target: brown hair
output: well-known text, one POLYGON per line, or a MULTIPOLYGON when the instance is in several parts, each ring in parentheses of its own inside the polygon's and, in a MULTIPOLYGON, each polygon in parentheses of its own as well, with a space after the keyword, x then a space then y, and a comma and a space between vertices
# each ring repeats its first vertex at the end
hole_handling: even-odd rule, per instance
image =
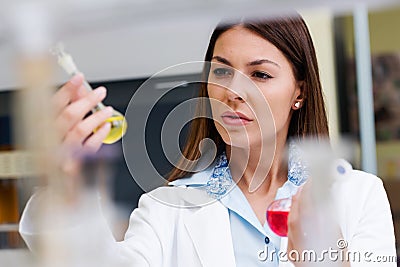
MULTIPOLYGON (((302 108, 295 111, 292 114, 287 137, 300 139, 309 136, 319 139, 329 137, 328 126, 317 61, 314 46, 306 24, 299 14, 285 17, 278 17, 261 20, 252 20, 241 22, 218 25, 211 36, 208 48, 205 57, 205 64, 203 70, 203 81, 207 81, 209 70, 209 63, 212 58, 216 42, 220 35, 232 28, 236 26, 240 26, 249 30, 257 34, 271 43, 281 51, 292 65, 294 76, 297 81, 302 81, 301 93, 304 100, 302 108)), ((208 138, 212 139, 216 144, 219 154, 225 147, 225 145, 216 129, 212 120, 204 118, 205 113, 209 107, 209 103, 200 100, 197 109, 195 118, 191 124, 186 145, 183 150, 183 156, 190 160, 194 160, 200 157, 199 145, 201 140, 208 138)), ((177 165, 171 172, 168 180, 172 181, 183 177, 190 173, 179 168, 184 167, 187 169, 194 166, 182 166, 182 160, 177 165)), ((207 88, 206 83, 202 83, 200 90, 200 97, 208 97, 207 88)))

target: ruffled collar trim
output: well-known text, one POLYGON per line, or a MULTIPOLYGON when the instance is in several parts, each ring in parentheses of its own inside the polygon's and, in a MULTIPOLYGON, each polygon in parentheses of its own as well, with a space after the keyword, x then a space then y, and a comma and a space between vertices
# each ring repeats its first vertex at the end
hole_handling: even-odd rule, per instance
MULTIPOLYGON (((212 197, 218 199, 222 198, 234 184, 230 171, 227 157, 225 151, 219 155, 211 166, 203 171, 195 174, 190 177, 179 179, 169 183, 169 185, 180 186, 180 185, 205 187, 206 192, 212 197)), ((289 144, 288 174, 288 182, 297 187, 298 187, 305 183, 309 176, 309 171, 307 165, 302 158, 302 152, 296 144, 292 140, 289 144)))

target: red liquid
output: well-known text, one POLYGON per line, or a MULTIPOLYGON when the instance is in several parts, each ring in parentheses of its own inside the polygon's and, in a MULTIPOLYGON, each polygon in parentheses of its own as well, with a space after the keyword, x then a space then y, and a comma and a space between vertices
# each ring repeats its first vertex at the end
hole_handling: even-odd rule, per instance
POLYGON ((288 219, 289 211, 275 211, 271 210, 273 211, 267 211, 267 220, 270 227, 273 232, 282 237, 286 237, 288 232, 288 219))

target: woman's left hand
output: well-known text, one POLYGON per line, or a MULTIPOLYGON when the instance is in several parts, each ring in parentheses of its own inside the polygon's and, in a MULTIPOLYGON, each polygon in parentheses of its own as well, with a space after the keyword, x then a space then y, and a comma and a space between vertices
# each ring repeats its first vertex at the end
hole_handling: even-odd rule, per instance
POLYGON ((336 262, 330 258, 328 254, 323 251, 334 250, 340 250, 337 246, 338 240, 343 239, 338 223, 335 219, 334 209, 331 206, 329 196, 324 196, 324 200, 319 200, 313 196, 311 179, 304 185, 298 191, 292 198, 292 204, 288 219, 288 244, 287 251, 288 259, 293 262, 296 266, 308 266, 312 265, 319 266, 323 265, 336 266, 350 266, 348 262, 339 262, 340 257, 336 262), (308 253, 303 253, 306 249, 308 253))

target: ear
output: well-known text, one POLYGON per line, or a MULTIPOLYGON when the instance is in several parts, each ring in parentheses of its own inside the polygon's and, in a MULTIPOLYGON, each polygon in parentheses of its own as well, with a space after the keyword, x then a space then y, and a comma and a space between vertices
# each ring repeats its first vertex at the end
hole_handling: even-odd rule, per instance
POLYGON ((292 104, 292 108, 293 110, 297 110, 301 108, 303 105, 305 99, 304 94, 304 83, 305 82, 301 81, 297 83, 297 85, 295 93, 295 98, 292 104))

